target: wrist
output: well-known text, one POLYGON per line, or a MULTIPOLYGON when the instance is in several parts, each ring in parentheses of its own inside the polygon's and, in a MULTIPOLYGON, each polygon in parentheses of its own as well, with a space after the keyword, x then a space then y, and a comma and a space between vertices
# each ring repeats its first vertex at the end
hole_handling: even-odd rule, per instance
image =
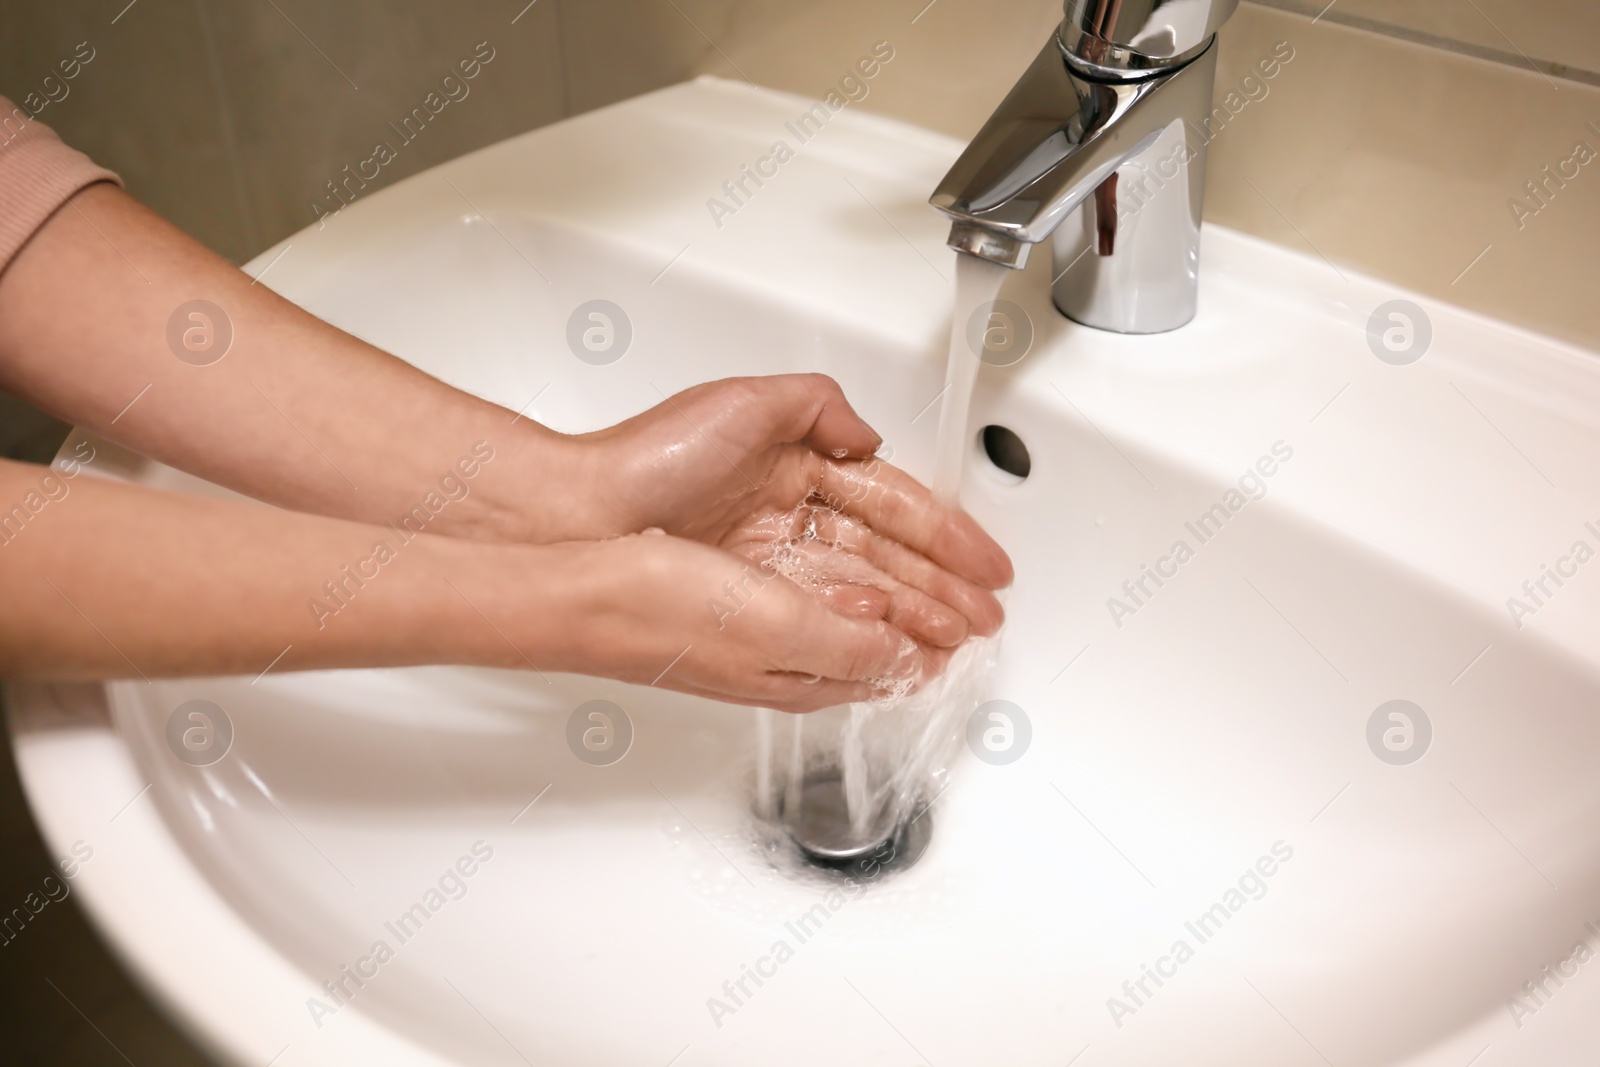
POLYGON ((595 616, 611 577, 590 550, 598 546, 583 542, 549 545, 485 542, 434 536, 427 539, 426 565, 418 570, 429 591, 415 602, 422 607, 413 617, 412 640, 430 650, 420 662, 439 661, 549 673, 582 671, 593 666, 584 650, 594 643, 595 616))
POLYGON ((484 455, 470 489, 473 504, 452 534, 483 541, 545 545, 568 541, 601 539, 625 532, 607 511, 608 485, 602 444, 589 435, 564 435, 521 417, 511 426, 486 429, 473 447, 484 455))
POLYGON ((576 541, 550 545, 471 546, 462 541, 445 550, 453 556, 451 576, 462 611, 456 614, 473 643, 468 651, 479 662, 522 669, 594 675, 647 685, 655 679, 693 637, 685 633, 692 599, 684 596, 686 561, 677 550, 719 556, 715 549, 682 545, 663 535, 637 535, 598 541, 576 541))

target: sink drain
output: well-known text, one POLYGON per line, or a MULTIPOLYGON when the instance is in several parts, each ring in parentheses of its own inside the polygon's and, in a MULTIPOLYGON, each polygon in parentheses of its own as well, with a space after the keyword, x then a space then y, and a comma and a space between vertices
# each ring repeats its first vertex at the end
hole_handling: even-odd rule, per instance
POLYGON ((873 878, 887 870, 909 867, 925 852, 931 837, 931 817, 926 811, 897 826, 887 812, 880 812, 865 834, 857 835, 852 827, 841 777, 832 771, 808 776, 802 786, 797 812, 780 811, 782 822, 792 841, 810 863, 855 877, 873 878))

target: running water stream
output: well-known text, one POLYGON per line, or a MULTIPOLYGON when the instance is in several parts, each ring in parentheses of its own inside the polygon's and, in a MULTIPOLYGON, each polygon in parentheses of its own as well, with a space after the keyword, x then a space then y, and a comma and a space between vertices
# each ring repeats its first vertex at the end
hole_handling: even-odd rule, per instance
POLYGON ((967 425, 972 395, 981 363, 980 352, 974 351, 969 334, 969 322, 980 310, 994 303, 1010 270, 1004 266, 966 254, 957 254, 955 293, 935 455, 935 464, 931 490, 937 502, 952 507, 958 506, 965 457, 970 450, 967 425))
MULTIPOLYGON (((992 660, 996 638, 971 638, 958 648, 943 672, 908 696, 909 678, 883 679, 875 700, 852 704, 838 731, 837 748, 823 755, 811 773, 836 777, 848 819, 848 840, 840 842, 842 852, 875 847, 915 815, 916 806, 931 802, 930 791, 946 773, 971 702, 974 684, 992 660)), ((973 343, 969 323, 996 299, 1009 269, 972 256, 958 255, 945 381, 942 393, 931 492, 943 506, 957 507, 970 440, 967 423, 973 390, 982 360, 973 343)), ((805 716, 791 716, 789 764, 780 777, 774 773, 777 742, 773 711, 762 708, 757 719, 757 816, 772 823, 779 814, 793 834, 808 794, 805 716)), ((775 569, 805 584, 818 578, 816 548, 841 552, 839 545, 814 545, 817 525, 813 516, 802 524, 803 534, 785 543, 774 558, 775 569)), ((980 346, 984 330, 976 330, 980 346)))

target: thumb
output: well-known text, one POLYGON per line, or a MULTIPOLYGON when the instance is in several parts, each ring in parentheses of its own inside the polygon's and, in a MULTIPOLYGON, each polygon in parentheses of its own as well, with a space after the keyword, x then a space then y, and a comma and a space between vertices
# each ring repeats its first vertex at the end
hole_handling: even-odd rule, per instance
POLYGON ((814 373, 771 376, 752 380, 764 395, 766 414, 770 420, 773 442, 801 441, 815 451, 838 458, 862 458, 872 455, 882 443, 882 438, 856 413, 836 381, 827 375, 814 373))

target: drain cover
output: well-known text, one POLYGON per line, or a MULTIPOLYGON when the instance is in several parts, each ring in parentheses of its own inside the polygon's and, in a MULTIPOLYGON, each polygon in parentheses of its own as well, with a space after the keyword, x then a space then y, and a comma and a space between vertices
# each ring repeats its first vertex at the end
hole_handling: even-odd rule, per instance
POLYGON ((784 812, 784 825, 798 848, 812 862, 825 867, 859 870, 864 876, 875 876, 880 869, 904 867, 915 861, 926 848, 931 834, 931 818, 925 814, 896 827, 887 809, 877 814, 864 835, 856 835, 852 828, 842 782, 835 773, 809 778, 803 785, 798 813, 793 817, 784 812))

